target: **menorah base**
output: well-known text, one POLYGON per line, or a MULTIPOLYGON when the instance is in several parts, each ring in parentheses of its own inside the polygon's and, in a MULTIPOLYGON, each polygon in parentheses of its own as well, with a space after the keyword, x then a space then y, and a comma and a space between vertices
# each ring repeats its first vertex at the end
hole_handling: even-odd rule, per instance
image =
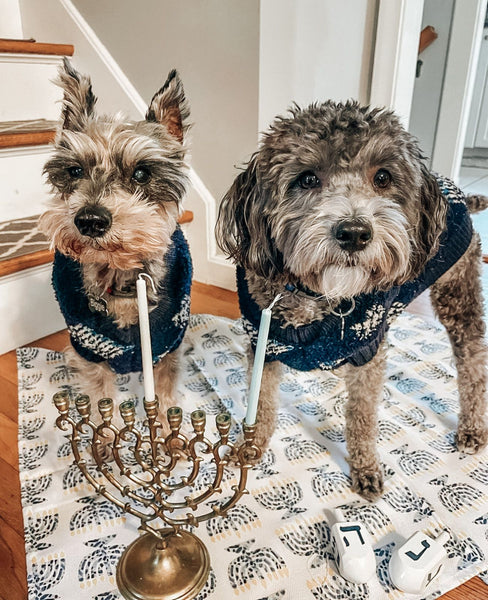
POLYGON ((146 533, 129 545, 122 555, 117 567, 117 584, 120 592, 127 600, 192 600, 203 587, 208 577, 210 569, 210 559, 207 549, 201 540, 191 533, 184 531, 175 532, 169 528, 158 531, 165 541, 150 533, 146 533))

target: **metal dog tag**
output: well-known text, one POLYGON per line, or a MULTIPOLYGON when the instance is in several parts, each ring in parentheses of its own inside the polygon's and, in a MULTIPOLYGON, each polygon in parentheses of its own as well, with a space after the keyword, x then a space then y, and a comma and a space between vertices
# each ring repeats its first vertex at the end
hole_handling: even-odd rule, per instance
POLYGON ((88 296, 88 305, 91 312, 95 312, 103 314, 104 316, 108 316, 108 312, 106 300, 100 297, 94 296, 90 294, 88 296))

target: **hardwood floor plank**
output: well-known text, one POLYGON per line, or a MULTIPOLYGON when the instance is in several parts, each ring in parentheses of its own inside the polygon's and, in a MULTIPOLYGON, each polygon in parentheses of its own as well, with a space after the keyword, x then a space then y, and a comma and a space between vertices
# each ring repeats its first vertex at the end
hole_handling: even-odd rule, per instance
MULTIPOLYGON (((0 528, 3 521, 9 524, 11 528, 20 535, 23 535, 23 519, 20 501, 20 486, 18 466, 13 466, 0 457, 0 479, 2 483, 2 493, 0 509, 0 528)), ((16 465, 19 463, 16 458, 16 465)))
POLYGON ((462 585, 448 592, 439 598, 439 600, 488 600, 488 587, 479 577, 475 577, 462 585))
POLYGON ((69 335, 66 329, 42 338, 28 345, 35 347, 43 348, 60 352, 64 351, 69 344, 69 335))
POLYGON ((1 558, 0 579, 0 600, 22 600, 27 598, 27 582, 26 565, 23 534, 14 531, 8 522, 7 522, 0 513, 0 554, 1 558))
POLYGON ((212 314, 233 319, 239 318, 240 314, 237 296, 236 292, 230 291, 219 287, 206 285, 199 282, 194 282, 192 286, 191 309, 191 313, 201 313, 212 314))
POLYGON ((17 385, 17 361, 15 349, 0 356, 0 377, 16 385, 17 385))
POLYGON ((0 404, 0 413, 4 415, 16 424, 18 421, 18 389, 17 384, 0 376, 0 384, 2 391, 2 401, 0 404))

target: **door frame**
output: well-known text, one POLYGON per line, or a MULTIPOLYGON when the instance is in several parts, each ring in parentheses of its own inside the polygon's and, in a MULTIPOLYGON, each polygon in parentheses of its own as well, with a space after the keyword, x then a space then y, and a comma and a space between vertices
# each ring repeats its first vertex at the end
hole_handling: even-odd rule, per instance
MULTIPOLYGON (((461 163, 466 133, 487 4, 486 0, 456 0, 454 10, 437 130, 432 158, 433 169, 457 181, 461 163)), ((407 128, 411 109, 424 0, 379 0, 377 29, 370 101, 372 105, 388 106, 397 112, 407 128)))

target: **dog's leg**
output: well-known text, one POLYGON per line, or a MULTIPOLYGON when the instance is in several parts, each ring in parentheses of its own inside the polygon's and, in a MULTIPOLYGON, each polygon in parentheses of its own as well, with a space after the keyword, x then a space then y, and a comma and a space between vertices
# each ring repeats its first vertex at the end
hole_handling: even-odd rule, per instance
POLYGON ((180 358, 180 348, 165 356, 155 365, 154 372, 155 392, 159 400, 159 407, 160 415, 162 422, 166 427, 167 423, 166 417, 167 409, 177 404, 176 399, 176 386, 179 372, 180 358))
POLYGON ((377 406, 383 391, 386 361, 384 344, 373 359, 363 366, 359 367, 348 366, 345 370, 344 377, 348 394, 348 399, 346 407, 346 437, 352 483, 352 489, 371 502, 383 493, 383 474, 376 448, 376 442, 378 435, 377 412, 377 406))
MULTIPOLYGON (((267 448, 276 426, 278 409, 278 400, 279 384, 281 380, 282 372, 280 361, 272 361, 264 364, 258 405, 255 443, 263 450, 267 448)), ((254 354, 250 348, 248 351, 248 382, 250 384, 254 359, 254 354)))
POLYGON ((459 450, 468 453, 475 453, 486 445, 488 438, 488 431, 485 419, 486 407, 486 376, 487 348, 484 340, 485 326, 483 316, 483 301, 481 283, 481 246, 478 234, 475 233, 470 246, 462 258, 432 286, 430 295, 433 307, 441 322, 445 326, 451 342, 457 370, 460 407, 457 435, 457 445, 459 450))
POLYGON ((65 351, 66 360, 69 367, 78 372, 82 383, 82 392, 90 397, 92 401, 97 402, 102 398, 114 398, 115 392, 115 375, 106 362, 97 363, 89 362, 83 358, 70 346, 65 351))

